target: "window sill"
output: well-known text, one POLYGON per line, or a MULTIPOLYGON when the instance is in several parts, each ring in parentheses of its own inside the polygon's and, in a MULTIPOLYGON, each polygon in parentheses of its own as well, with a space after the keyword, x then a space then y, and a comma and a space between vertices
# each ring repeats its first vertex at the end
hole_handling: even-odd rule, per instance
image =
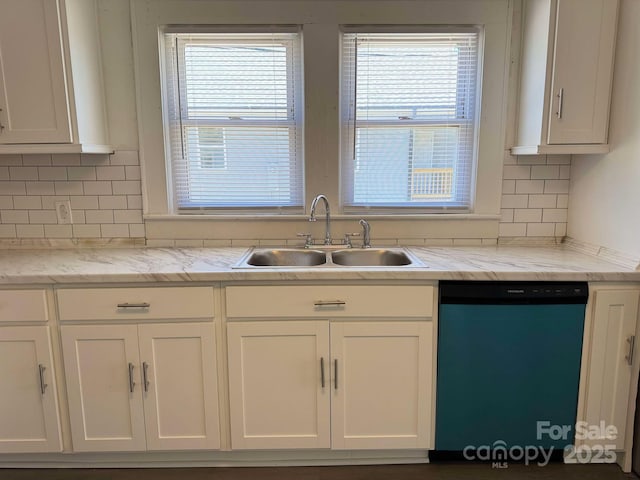
MULTIPOLYGON (((230 214, 185 214, 181 215, 171 214, 148 214, 143 217, 145 221, 205 221, 285 221, 283 222, 308 220, 309 215, 305 214, 278 215, 272 214, 263 214, 265 215, 253 214, 238 215, 230 214)), ((502 217, 498 214, 494 215, 482 214, 460 213, 461 214, 448 213, 400 214, 376 214, 364 213, 342 214, 332 214, 330 219, 339 221, 342 220, 352 220, 364 217, 377 220, 388 220, 407 221, 414 220, 418 221, 431 220, 479 220, 477 221, 498 220, 502 217)), ((318 215, 320 220, 324 219, 324 213, 322 210, 318 215)))

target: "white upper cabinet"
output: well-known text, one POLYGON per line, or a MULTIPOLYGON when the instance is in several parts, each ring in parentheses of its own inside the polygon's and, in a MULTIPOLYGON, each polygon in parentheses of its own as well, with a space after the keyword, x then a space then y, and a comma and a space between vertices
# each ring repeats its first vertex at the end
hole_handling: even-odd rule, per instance
POLYGON ((511 152, 515 154, 560 154, 603 153, 609 150, 607 142, 618 6, 618 0, 525 0, 523 7, 521 66, 516 140, 511 152))
POLYGON ((0 153, 108 153, 113 150, 109 145, 101 61, 99 33, 95 0, 3 0, 0 4, 0 153))

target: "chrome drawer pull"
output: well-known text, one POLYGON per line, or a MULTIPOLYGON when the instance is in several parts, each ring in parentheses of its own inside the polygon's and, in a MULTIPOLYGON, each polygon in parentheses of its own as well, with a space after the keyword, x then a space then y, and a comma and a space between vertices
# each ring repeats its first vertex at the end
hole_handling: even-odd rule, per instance
POLYGON ((334 361, 334 382, 335 390, 339 389, 338 388, 338 361, 336 358, 334 361))
POLYGON ((331 300, 329 301, 318 301, 314 303, 315 308, 316 307, 327 307, 332 306, 336 307, 345 306, 347 302, 340 300, 331 300))
POLYGON ((556 114, 558 119, 562 119, 563 113, 564 92, 564 88, 561 88, 557 96, 558 98, 558 110, 556 114))
POLYGON ((44 372, 46 368, 44 365, 40 364, 37 366, 39 367, 39 371, 40 389, 42 395, 46 394, 45 393, 46 387, 48 386, 45 382, 44 376, 44 372))
POLYGON ((634 351, 635 347, 635 335, 633 335, 626 339, 629 344, 628 356, 627 354, 625 357, 629 366, 633 364, 634 351))
POLYGON ((135 383, 133 379, 133 374, 134 366, 132 363, 128 363, 128 367, 129 385, 129 389, 130 393, 134 392, 135 383))
POLYGON ((146 309, 150 308, 150 303, 144 302, 142 303, 121 303, 117 304, 117 308, 122 309, 132 308, 141 309, 146 309))
POLYGON ((324 359, 322 356, 320 360, 321 374, 321 386, 324 390, 325 386, 325 374, 324 363, 324 359))

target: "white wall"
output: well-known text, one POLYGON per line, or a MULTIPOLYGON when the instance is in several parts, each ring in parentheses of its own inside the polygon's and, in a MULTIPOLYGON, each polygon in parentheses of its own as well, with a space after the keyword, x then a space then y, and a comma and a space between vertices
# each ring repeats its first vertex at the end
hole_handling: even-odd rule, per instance
POLYGON ((640 256, 640 53, 640 0, 621 0, 611 114, 610 135, 611 152, 605 155, 573 156, 570 187, 568 235, 576 239, 622 252, 632 256, 640 256))

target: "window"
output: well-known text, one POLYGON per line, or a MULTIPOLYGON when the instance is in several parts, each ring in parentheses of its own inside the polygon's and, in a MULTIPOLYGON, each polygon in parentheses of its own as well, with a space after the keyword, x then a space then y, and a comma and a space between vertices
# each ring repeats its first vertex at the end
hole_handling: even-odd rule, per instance
POLYGON ((439 209, 449 208, 470 209, 475 150, 479 32, 474 29, 456 29, 456 31, 434 31, 430 33, 370 33, 344 32, 342 39, 342 153, 342 180, 345 208, 380 207, 415 207, 439 209))
POLYGON ((296 31, 224 33, 165 33, 167 110, 171 173, 175 207, 179 211, 209 209, 261 209, 300 208, 303 204, 302 114, 302 96, 300 36, 296 31))

